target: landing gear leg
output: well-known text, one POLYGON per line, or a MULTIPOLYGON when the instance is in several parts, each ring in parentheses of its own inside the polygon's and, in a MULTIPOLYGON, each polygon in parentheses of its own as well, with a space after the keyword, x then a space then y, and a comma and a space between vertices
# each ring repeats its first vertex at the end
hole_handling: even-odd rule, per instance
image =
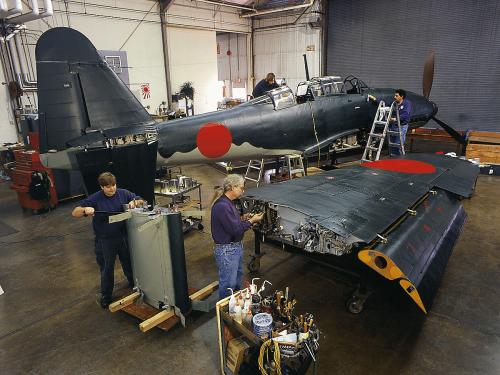
POLYGON ((260 258, 266 253, 261 253, 261 249, 260 245, 261 245, 260 239, 261 233, 255 230, 254 231, 254 255, 251 255, 251 259, 247 266, 248 269, 251 273, 258 272, 260 268, 260 258))
POLYGON ((364 308, 364 305, 369 296, 374 292, 368 289, 365 285, 358 285, 358 286, 347 300, 346 303, 346 308, 350 313, 354 314, 358 314, 362 312, 364 308))

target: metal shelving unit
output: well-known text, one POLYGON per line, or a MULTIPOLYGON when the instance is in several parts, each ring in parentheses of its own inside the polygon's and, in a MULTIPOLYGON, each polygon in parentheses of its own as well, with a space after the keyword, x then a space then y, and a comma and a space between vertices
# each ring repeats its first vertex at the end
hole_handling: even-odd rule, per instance
MULTIPOLYGON (((168 207, 178 206, 177 207, 181 212, 186 210, 190 208, 193 208, 200 212, 199 216, 198 218, 196 214, 190 215, 187 217, 183 217, 183 232, 185 233, 189 231, 194 228, 201 230, 203 229, 202 218, 202 211, 203 207, 202 202, 201 189, 202 183, 197 183, 192 186, 188 188, 179 190, 174 192, 164 192, 164 193, 155 191, 155 196, 160 196, 169 198, 171 202, 168 207), (192 200, 189 202, 185 202, 184 197, 189 193, 194 191, 198 189, 198 200, 192 200)), ((155 180, 155 182, 161 182, 161 180, 155 180)))

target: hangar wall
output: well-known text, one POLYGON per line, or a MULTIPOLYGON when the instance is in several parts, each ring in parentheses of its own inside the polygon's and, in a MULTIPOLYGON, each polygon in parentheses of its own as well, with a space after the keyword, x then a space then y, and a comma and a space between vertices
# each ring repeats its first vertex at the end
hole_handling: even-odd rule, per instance
POLYGON ((170 71, 173 91, 177 92, 182 84, 187 81, 192 82, 195 91, 194 98, 194 108, 195 114, 204 113, 217 110, 217 101, 222 99, 222 90, 217 90, 218 82, 216 32, 209 30, 185 29, 174 27, 167 27, 168 44, 170 64, 170 71))
MULTIPOLYGON (((406 1, 374 0, 329 0, 328 46, 327 51, 327 74, 353 74, 364 80, 369 86, 402 88, 422 94, 422 76, 424 63, 429 51, 435 51, 435 66, 434 81, 430 99, 437 103, 439 110, 437 117, 457 129, 475 129, 487 131, 500 131, 500 114, 498 108, 500 93, 500 50, 498 43, 500 39, 500 7, 497 0, 474 1, 457 3, 451 0, 406 1)), ((432 120, 427 126, 438 127, 432 120)))
MULTIPOLYGON (((130 87, 133 92, 140 96, 141 84, 148 83, 150 87, 150 98, 141 98, 142 105, 150 107, 149 112, 154 113, 160 103, 167 100, 167 94, 160 18, 156 1, 146 0, 109 0, 71 1, 66 4, 63 0, 53 0, 54 15, 45 19, 28 22, 26 36, 29 47, 29 55, 26 67, 34 67, 29 79, 36 80, 35 46, 39 36, 51 27, 71 27, 85 34, 99 50, 122 50, 127 52, 130 87)), ((243 33, 250 33, 250 20, 240 18, 236 9, 183 0, 175 0, 167 11, 167 21, 169 25, 186 30, 184 37, 191 34, 190 30, 211 30, 215 37, 215 30, 243 33)), ((0 142, 17 141, 12 110, 9 110, 10 102, 6 86, 2 85, 0 89, 0 142)), ((204 103, 198 103, 195 96, 196 113, 201 113, 202 109, 215 110, 218 96, 207 98, 200 96, 204 103)), ((182 79, 190 69, 188 65, 178 66, 171 78, 173 83, 182 79)), ((23 106, 32 103, 37 106, 37 95, 26 93, 22 98, 23 106)), ((212 77, 207 76, 207 81, 198 81, 197 86, 205 87, 212 81, 212 77)), ((197 44, 189 42, 185 47, 195 53, 197 44)), ((216 85, 213 90, 218 95, 220 91, 216 85)), ((172 91, 176 90, 178 85, 172 85, 172 91)), ((214 59, 216 59, 215 44, 214 40, 214 59)), ((202 80, 206 77, 198 77, 198 80, 202 80)), ((179 38, 182 33, 176 33, 179 38)))
POLYGON ((304 13, 300 12, 294 15, 259 19, 254 21, 254 85, 264 78, 268 72, 274 72, 277 78, 285 78, 289 87, 295 92, 299 82, 306 80, 302 54, 307 54, 310 77, 320 76, 321 72, 321 31, 317 25, 319 6, 318 0, 312 7, 306 9, 304 13))

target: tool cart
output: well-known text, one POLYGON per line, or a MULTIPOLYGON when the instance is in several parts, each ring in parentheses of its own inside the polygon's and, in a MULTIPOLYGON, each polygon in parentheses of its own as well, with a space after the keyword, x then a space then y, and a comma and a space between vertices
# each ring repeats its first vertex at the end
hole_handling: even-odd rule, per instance
POLYGON ((253 298, 257 289, 250 287, 219 301, 216 306, 221 371, 222 375, 248 375, 252 374, 271 375, 298 375, 305 374, 312 363, 316 374, 317 352, 319 348, 319 331, 311 314, 304 314, 296 317, 293 312, 296 301, 294 297, 288 299, 288 288, 283 292, 278 291, 264 298, 253 298), (241 318, 235 315, 234 310, 238 313, 240 309, 231 307, 231 299, 238 301, 245 301, 251 294, 251 319, 245 318, 246 313, 243 309, 241 318))

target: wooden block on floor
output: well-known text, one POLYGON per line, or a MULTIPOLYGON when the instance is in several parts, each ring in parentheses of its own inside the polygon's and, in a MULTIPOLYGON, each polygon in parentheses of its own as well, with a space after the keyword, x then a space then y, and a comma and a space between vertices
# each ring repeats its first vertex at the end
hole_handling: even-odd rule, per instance
POLYGON ((191 300, 202 300, 212 293, 213 291, 217 289, 219 285, 219 281, 215 281, 196 292, 191 294, 189 296, 191 300))
MULTIPOLYGON (((131 315, 140 319, 144 321, 149 319, 158 314, 159 310, 156 309, 149 305, 144 303, 140 304, 132 304, 125 307, 121 310, 131 315)), ((168 331, 180 321, 180 318, 174 315, 172 315, 166 320, 155 326, 165 331, 168 331)))
POLYGON ((139 292, 135 292, 109 305, 109 310, 112 312, 116 312, 133 303, 140 297, 140 293, 139 292))
POLYGON ((151 317, 145 320, 141 323, 139 325, 141 332, 145 332, 153 328, 175 316, 175 312, 172 310, 164 310, 159 312, 151 317))

